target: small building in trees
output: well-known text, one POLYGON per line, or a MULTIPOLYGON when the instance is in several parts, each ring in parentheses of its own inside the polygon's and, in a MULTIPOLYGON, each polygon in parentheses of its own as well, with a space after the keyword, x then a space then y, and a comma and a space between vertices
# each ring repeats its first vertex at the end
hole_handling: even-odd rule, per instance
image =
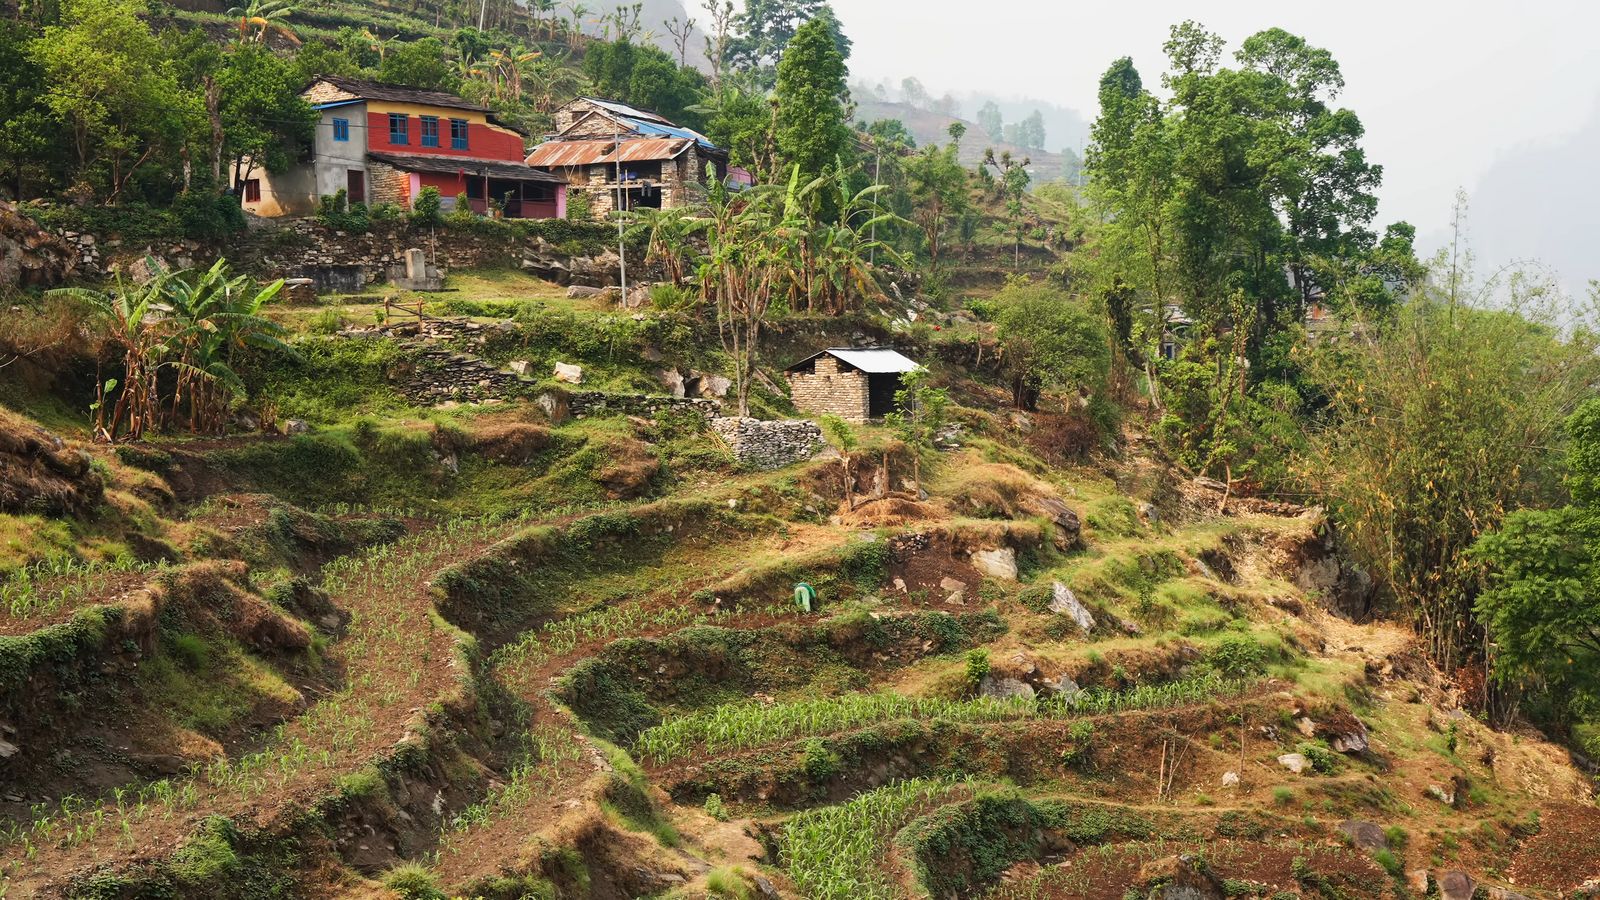
POLYGON ((344 191, 348 203, 393 203, 409 209, 425 187, 438 189, 444 210, 452 210, 461 195, 479 215, 494 211, 507 218, 556 218, 565 216, 566 181, 524 163, 525 143, 522 133, 500 121, 490 109, 449 93, 337 76, 316 76, 301 95, 320 114, 311 157, 279 175, 257 171, 238 186, 244 208, 262 216, 308 215, 317 211, 321 199, 344 191))
POLYGON ((554 113, 556 132, 528 153, 526 164, 559 177, 573 196, 584 195, 592 217, 603 218, 620 204, 625 209, 651 208, 668 209, 692 204, 711 178, 728 179, 728 153, 696 131, 678 125, 653 112, 603 99, 577 98, 554 113))
POLYGON ((834 415, 847 422, 859 423, 882 418, 896 409, 896 393, 902 389, 902 376, 919 368, 916 362, 890 348, 868 347, 864 348, 830 348, 819 352, 789 367, 786 371, 793 401, 798 408, 819 415, 834 415))

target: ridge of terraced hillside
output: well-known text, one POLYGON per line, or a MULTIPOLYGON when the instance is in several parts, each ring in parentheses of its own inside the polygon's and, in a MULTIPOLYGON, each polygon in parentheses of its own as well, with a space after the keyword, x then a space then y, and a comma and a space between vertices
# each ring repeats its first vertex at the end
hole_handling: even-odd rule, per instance
MULTIPOLYGON (((1497 896, 1564 896, 1599 852, 1591 781, 1537 733, 1496 731, 1471 715, 1407 629, 1346 618, 1366 601, 1319 508, 1246 498, 1182 473, 1130 422, 1119 451, 1064 459, 1052 411, 1019 415, 959 348, 899 335, 958 400, 934 449, 917 450, 884 425, 853 426, 848 448, 766 472, 740 466, 695 405, 673 400, 656 371, 714 369, 700 324, 665 310, 618 317, 601 297, 572 300, 528 275, 457 274, 466 295, 431 301, 435 311, 488 313, 424 333, 321 328, 322 312, 269 306, 295 351, 255 376, 289 433, 93 443, 79 413, 88 360, 63 344, 4 373, 19 408, 0 412, 1 718, 6 896, 935 897, 1410 896, 1475 884, 1497 896), (585 385, 511 376, 505 396, 468 403, 407 394, 415 358, 437 345, 492 372, 581 364, 585 385), (633 412, 616 398, 660 396, 656 412, 633 412), (614 400, 571 414, 583 390, 614 400), (802 583, 816 599, 808 612, 793 602, 802 583)), ((771 334, 771 359, 847 342, 868 321, 814 319, 771 334)), ((374 296, 340 298, 340 317, 370 317, 374 296)), ((787 398, 761 387, 757 404, 783 414, 787 398)))

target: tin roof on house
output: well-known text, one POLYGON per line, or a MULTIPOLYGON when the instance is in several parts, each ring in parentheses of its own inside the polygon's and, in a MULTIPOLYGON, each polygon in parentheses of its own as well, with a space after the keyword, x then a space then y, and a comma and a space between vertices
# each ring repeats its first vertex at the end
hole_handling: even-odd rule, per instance
POLYGON ((669 120, 657 113, 614 101, 591 97, 580 97, 579 100, 587 101, 618 115, 665 124, 671 124, 669 120))
MULTIPOLYGON (((659 114, 618 102, 583 96, 577 100, 591 103, 603 110, 620 125, 642 136, 668 137, 695 141, 707 150, 719 153, 724 152, 704 135, 694 130, 674 123, 659 114)), ((597 115, 592 112, 588 115, 597 115)))
POLYGON ((369 152, 368 157, 375 161, 385 163, 406 171, 452 174, 464 173, 470 175, 512 180, 557 183, 565 183, 563 179, 551 173, 514 162, 439 155, 400 154, 381 152, 369 152))
POLYGON ((874 374, 906 373, 921 368, 916 362, 890 348, 871 347, 873 348, 828 348, 804 359, 789 367, 792 370, 824 355, 830 355, 861 371, 874 374))
MULTIPOLYGON (((553 168, 617 163, 618 142, 613 140, 556 140, 543 143, 533 149, 525 160, 528 166, 553 168)), ((688 140, 639 138, 620 141, 620 162, 633 162, 674 159, 685 151, 689 145, 688 140)))

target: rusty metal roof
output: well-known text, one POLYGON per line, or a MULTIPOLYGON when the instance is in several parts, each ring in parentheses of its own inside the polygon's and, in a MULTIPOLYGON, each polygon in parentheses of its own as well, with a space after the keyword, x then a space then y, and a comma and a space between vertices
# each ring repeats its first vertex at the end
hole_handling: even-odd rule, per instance
MULTIPOLYGON (((528 166, 553 168, 615 163, 619 161, 614 151, 618 142, 611 140, 585 140, 563 141, 547 141, 534 148, 525 161, 528 166)), ((687 149, 691 141, 673 138, 669 139, 640 139, 622 140, 620 150, 620 161, 624 163, 674 159, 687 149)))

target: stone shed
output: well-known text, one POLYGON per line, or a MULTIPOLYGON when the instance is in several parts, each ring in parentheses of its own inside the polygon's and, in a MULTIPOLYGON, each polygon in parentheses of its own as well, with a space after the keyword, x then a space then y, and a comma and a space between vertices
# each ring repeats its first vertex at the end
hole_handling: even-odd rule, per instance
POLYGON ((916 362, 890 348, 870 347, 866 348, 830 348, 819 352, 789 367, 786 371, 793 401, 798 408, 818 415, 832 414, 848 422, 859 423, 881 418, 895 409, 895 395, 901 388, 903 375, 920 367, 916 362))

